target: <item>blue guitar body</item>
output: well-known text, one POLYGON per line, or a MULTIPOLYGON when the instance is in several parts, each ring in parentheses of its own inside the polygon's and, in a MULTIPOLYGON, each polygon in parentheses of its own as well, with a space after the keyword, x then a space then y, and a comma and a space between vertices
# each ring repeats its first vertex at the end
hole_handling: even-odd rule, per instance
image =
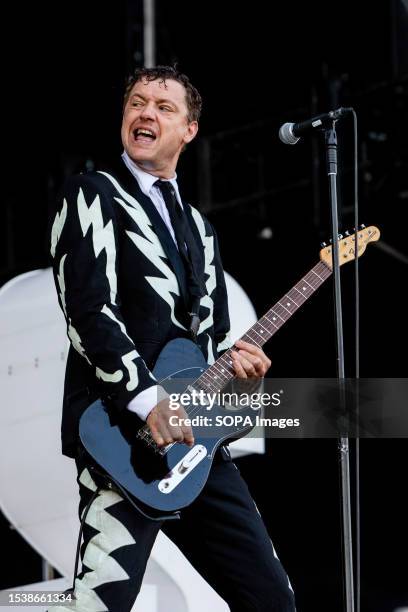
MULTIPOLYGON (((175 443, 163 450, 165 454, 157 453, 137 435, 142 423, 131 411, 125 410, 121 416, 114 418, 101 401, 97 400, 86 409, 80 420, 80 438, 85 449, 92 458, 131 499, 140 509, 153 518, 156 513, 172 513, 191 504, 203 488, 208 477, 215 452, 224 442, 244 436, 254 426, 239 427, 235 425, 203 426, 193 426, 195 445, 191 448, 184 444, 175 443)), ((208 365, 197 345, 186 339, 175 339, 167 344, 160 354, 153 371, 156 378, 168 393, 183 393, 186 389, 186 381, 192 382, 200 377, 208 365)), ((235 416, 237 412, 215 404, 210 411, 204 406, 193 407, 194 416, 210 417, 214 424, 218 417, 235 416)), ((254 411, 247 407, 239 410, 239 415, 254 420, 254 411)))
MULTIPOLYGON (((186 409, 189 415, 211 417, 213 425, 193 425, 195 443, 193 448, 175 443, 155 453, 138 434, 146 427, 130 410, 124 410, 118 418, 110 415, 101 401, 96 401, 86 409, 80 420, 80 437, 83 445, 93 460, 107 472, 111 479, 136 506, 150 516, 158 512, 169 516, 176 511, 189 505, 200 493, 206 482, 216 450, 227 441, 241 437, 250 431, 256 423, 256 416, 251 407, 239 408, 215 405, 208 411, 206 406, 195 406, 193 411, 186 409)), ((320 261, 255 324, 241 339, 261 347, 280 328, 332 273, 332 247, 325 247, 320 252, 320 261)), ((186 339, 177 339, 168 343, 160 354, 153 372, 156 378, 168 393, 182 393, 209 368, 200 350, 194 343, 186 339)), ((227 352, 211 366, 211 371, 203 377, 212 388, 219 388, 219 379, 231 380, 233 373, 227 352), (225 373, 229 369, 229 379, 225 373)), ((338 246, 342 264, 355 259, 356 234, 339 238, 338 246)), ((380 235, 378 228, 371 226, 358 230, 358 257, 362 254, 369 242, 378 240, 380 235)))

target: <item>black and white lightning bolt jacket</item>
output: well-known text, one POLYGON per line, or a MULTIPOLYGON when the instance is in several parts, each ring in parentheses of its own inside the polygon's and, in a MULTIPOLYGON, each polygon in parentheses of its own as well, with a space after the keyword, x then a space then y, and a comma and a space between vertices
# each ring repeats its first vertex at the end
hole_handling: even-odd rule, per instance
MULTIPOLYGON (((65 380, 62 426, 62 445, 64 454, 75 457, 78 440, 78 425, 81 414, 96 397, 100 397, 115 411, 124 410, 131 399, 147 388, 157 384, 151 372, 160 351, 169 340, 178 337, 188 337, 189 301, 184 265, 168 229, 151 201, 140 189, 136 180, 124 164, 114 172, 91 172, 71 177, 64 185, 51 231, 51 251, 55 281, 59 302, 65 316, 70 343, 65 380)), ((194 265, 204 281, 207 293, 200 301, 200 326, 197 341, 208 363, 212 363, 222 351, 229 347, 229 318, 226 289, 216 236, 210 223, 194 207, 182 202, 198 246, 194 265)))

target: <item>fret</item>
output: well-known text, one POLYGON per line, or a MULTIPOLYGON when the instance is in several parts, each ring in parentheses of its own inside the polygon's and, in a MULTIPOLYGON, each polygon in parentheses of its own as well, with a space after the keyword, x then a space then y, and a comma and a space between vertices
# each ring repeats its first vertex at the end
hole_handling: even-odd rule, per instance
MULTIPOLYGON (((288 294, 286 294, 285 297, 286 298, 295 305, 296 308, 299 308, 300 304, 299 304, 288 294)), ((293 312, 292 310, 291 313, 293 312)))
MULTIPOLYGON (((225 361, 228 352, 221 357, 212 365, 207 369, 205 373, 210 380, 206 384, 212 387, 214 383, 213 379, 211 377, 214 371, 215 370, 221 378, 221 385, 218 385, 217 391, 224 387, 235 375, 235 371, 232 367, 232 361, 227 363, 226 365, 225 361)), ((199 382, 202 377, 200 377, 199 382)))
POLYGON ((270 329, 269 331, 268 328, 261 324, 263 323, 259 322, 263 319, 261 319, 258 321, 258 325, 264 329, 266 331, 270 333, 270 329))
POLYGON ((231 358, 230 353, 233 349, 231 348, 226 351, 220 359, 220 360, 218 361, 223 362, 225 370, 227 371, 229 370, 229 366, 232 365, 232 361, 231 358))
POLYGON ((291 315, 292 314, 291 311, 278 301, 278 303, 282 308, 291 315))
POLYGON ((268 336, 268 338, 271 337, 276 330, 276 329, 267 318, 265 314, 260 321, 263 323, 259 323, 261 327, 265 330, 266 334, 264 334, 265 337, 268 336))
POLYGON ((211 392, 216 390, 213 386, 213 381, 211 377, 209 376, 210 368, 204 372, 199 378, 198 381, 204 386, 204 390, 207 392, 211 392))
MULTIPOLYGON (((295 285, 293 289, 295 289, 305 300, 306 302, 307 298, 307 296, 305 299, 305 294, 298 290, 296 286, 295 285)), ((303 289, 306 290, 306 288, 303 289)))
MULTIPOLYGON (((312 285, 307 281, 306 277, 305 276, 302 280, 308 285, 309 285, 309 286, 312 291, 313 294, 314 290, 314 289, 312 285)), ((307 290, 307 289, 303 284, 302 289, 305 293, 307 290)))
MULTIPOLYGON (((250 334, 254 333, 258 333, 252 328, 241 338, 245 341, 249 341, 244 339, 247 337, 250 339, 248 340, 250 340, 258 346, 258 347, 261 346, 250 334)), ((258 336, 260 335, 258 334, 257 334, 258 336)))
POLYGON ((257 325, 259 329, 259 331, 254 328, 253 329, 254 331, 261 339, 262 344, 264 344, 268 338, 267 339, 267 335, 264 334, 265 328, 261 325, 259 321, 258 322, 256 325, 257 325))
MULTIPOLYGON (((331 269, 323 262, 320 262, 312 269, 259 320, 240 338, 260 347, 284 324, 332 273, 331 269), (295 292, 303 297, 303 302, 299 303, 292 296, 295 292)), ((192 386, 208 392, 219 392, 236 375, 231 357, 231 351, 236 349, 232 346, 194 382, 192 386)))
POLYGON ((304 279, 307 284, 312 290, 313 293, 315 291, 315 287, 307 281, 306 277, 304 277, 304 279))
POLYGON ((215 392, 215 393, 219 391, 220 386, 216 384, 215 383, 213 379, 209 379, 211 380, 207 382, 207 390, 211 392, 215 392))
POLYGON ((291 315, 290 311, 288 312, 278 301, 274 306, 274 311, 283 321, 285 324, 291 315))
POLYGON ((325 275, 325 276, 324 280, 328 278, 331 274, 332 272, 330 268, 323 262, 320 262, 319 266, 321 273, 325 275))
POLYGON ((313 268, 311 271, 313 273, 322 281, 325 279, 321 278, 319 274, 317 274, 313 268))
POLYGON ((198 383, 200 380, 201 379, 197 379, 194 383, 191 383, 188 388, 197 393, 201 393, 203 390, 204 392, 206 391, 203 387, 203 385, 200 386, 198 383))
POLYGON ((229 379, 224 372, 226 371, 223 369, 219 370, 219 363, 218 366, 216 361, 211 367, 210 365, 211 373, 214 370, 218 373, 213 375, 216 380, 217 378, 222 379, 220 380, 227 383, 229 379))
MULTIPOLYGON (((276 328, 277 331, 279 328, 279 326, 274 323, 266 316, 268 315, 264 315, 271 324, 275 326, 274 327, 276 328)), ((269 310, 268 313, 269 315, 269 310)), ((276 320, 275 318, 274 320, 276 320)))
MULTIPOLYGON (((277 315, 283 322, 285 322, 287 321, 278 314, 280 313, 275 312, 277 311, 271 310, 273 314, 277 315)), ((276 304, 275 307, 276 309, 276 304)))

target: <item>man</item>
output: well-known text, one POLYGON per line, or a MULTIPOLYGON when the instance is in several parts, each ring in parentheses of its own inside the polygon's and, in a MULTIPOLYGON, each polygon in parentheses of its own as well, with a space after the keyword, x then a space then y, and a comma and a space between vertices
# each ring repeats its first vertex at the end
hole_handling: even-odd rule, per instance
MULTIPOLYGON (((82 612, 98 611, 129 612, 139 592, 149 554, 160 527, 174 542, 234 611, 294 611, 293 592, 250 494, 225 448, 217 451, 208 481, 199 497, 183 512, 180 520, 161 523, 144 517, 116 491, 104 488, 95 494, 97 488, 78 443, 78 422, 83 410, 98 396, 116 414, 129 409, 147 423, 158 446, 176 442, 194 445, 192 428, 179 424, 186 415, 182 407, 171 411, 167 398, 158 402, 158 383, 150 373, 161 350, 170 339, 193 336, 209 364, 229 347, 229 320, 225 282, 215 233, 209 222, 195 209, 181 200, 175 169, 181 152, 197 134, 201 103, 200 95, 185 76, 169 66, 137 70, 126 90, 121 134, 124 151, 120 166, 113 172, 93 172, 73 177, 66 182, 52 230, 51 243, 56 285, 71 344, 66 371, 62 428, 63 453, 76 459, 81 499, 80 517, 94 494, 84 525, 82 552, 82 570, 75 582, 76 609, 82 612)), ((237 341, 232 361, 238 378, 263 378, 271 363, 260 347, 237 341)))

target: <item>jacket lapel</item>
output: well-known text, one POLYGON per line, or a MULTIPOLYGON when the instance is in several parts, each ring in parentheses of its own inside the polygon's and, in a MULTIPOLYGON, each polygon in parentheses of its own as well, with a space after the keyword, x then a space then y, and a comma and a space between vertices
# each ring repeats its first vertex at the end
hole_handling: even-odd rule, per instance
MULTIPOLYGON (((125 191, 132 195, 140 204, 151 221, 153 229, 157 235, 161 245, 177 278, 181 294, 187 308, 190 308, 187 283, 184 265, 178 250, 167 227, 152 201, 142 192, 136 179, 128 169, 123 162, 122 162, 112 169, 108 170, 119 182, 125 191)), ((189 208, 187 204, 186 208, 189 208)))

